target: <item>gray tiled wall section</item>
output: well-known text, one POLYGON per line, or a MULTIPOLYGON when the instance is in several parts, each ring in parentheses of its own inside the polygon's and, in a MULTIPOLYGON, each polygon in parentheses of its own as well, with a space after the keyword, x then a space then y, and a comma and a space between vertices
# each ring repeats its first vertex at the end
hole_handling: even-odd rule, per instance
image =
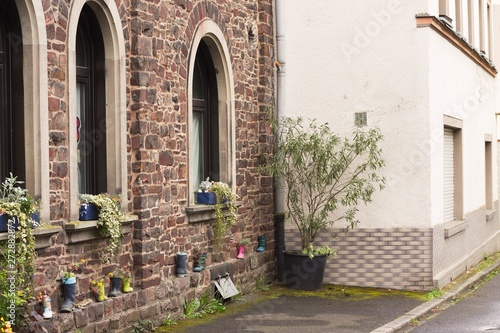
MULTIPOLYGON (((337 250, 337 256, 327 263, 324 280, 325 283, 413 290, 429 290, 444 286, 481 260, 487 255, 500 251, 500 226, 497 200, 495 204, 495 215, 491 221, 486 221, 484 207, 465 215, 468 225, 465 230, 445 240, 444 234, 445 226, 441 225, 426 229, 412 228, 387 229, 371 228, 359 228, 351 230, 347 235, 341 230, 333 228, 317 238, 317 244, 327 244, 337 250), (334 233, 338 234, 336 238, 330 237, 334 233)), ((297 230, 286 229, 286 247, 291 250, 300 248, 300 241, 297 230)))
POLYGON ((486 212, 484 207, 469 213, 464 217, 467 222, 467 228, 463 231, 450 237, 445 239, 444 234, 444 225, 439 225, 434 228, 434 274, 437 286, 441 287, 453 280, 465 271, 483 259, 485 255, 490 255, 500 250, 500 227, 498 213, 498 200, 495 204, 495 209, 496 213, 491 221, 486 221, 486 212))
MULTIPOLYGON (((411 228, 403 229, 358 228, 350 231, 346 236, 340 229, 330 229, 338 234, 334 240, 329 232, 322 235, 316 240, 318 244, 328 244, 333 248, 337 249, 337 256, 328 262, 325 272, 324 283, 400 289, 421 290, 429 290, 433 288, 432 269, 432 230, 411 228)), ((300 248, 300 243, 296 230, 287 230, 286 237, 287 249, 300 248)))

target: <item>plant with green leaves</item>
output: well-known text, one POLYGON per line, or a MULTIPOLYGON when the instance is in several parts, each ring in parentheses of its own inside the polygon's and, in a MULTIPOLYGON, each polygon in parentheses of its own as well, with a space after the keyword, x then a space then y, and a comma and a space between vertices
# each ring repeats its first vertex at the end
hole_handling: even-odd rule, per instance
POLYGON ((86 194, 81 194, 79 200, 79 204, 93 204, 98 207, 99 212, 97 224, 98 229, 101 236, 110 236, 110 243, 103 254, 101 261, 104 262, 108 262, 115 261, 121 250, 122 227, 122 223, 125 219, 125 215, 120 208, 120 196, 112 196, 106 193, 96 195, 86 194))
MULTIPOLYGON (((385 179, 378 174, 385 164, 379 144, 382 139, 382 134, 378 128, 366 129, 359 126, 355 128, 351 139, 343 139, 332 131, 327 123, 319 124, 313 119, 306 124, 302 118, 283 117, 271 121, 271 128, 275 136, 275 155, 260 166, 262 172, 272 175, 284 188, 286 195, 286 217, 293 221, 300 233, 302 253, 312 258, 317 254, 314 248, 314 242, 318 234, 342 219, 347 222, 346 231, 360 223, 356 216, 359 202, 369 203, 377 187, 383 190, 385 179)), ((324 246, 320 252, 330 252, 324 246)))
POLYGON ((229 185, 223 182, 210 181, 208 177, 207 179, 201 182, 199 186, 199 192, 212 192, 215 194, 216 200, 214 207, 215 216, 214 233, 214 245, 216 250, 220 250, 222 239, 224 235, 230 227, 236 223, 237 219, 237 215, 236 196, 229 185))
POLYGON ((34 300, 33 274, 36 256, 35 247, 35 239, 32 227, 38 225, 33 219, 33 214, 39 211, 40 202, 32 198, 26 189, 21 187, 23 183, 11 174, 2 183, 0 187, 0 213, 8 215, 8 240, 0 242, 0 316, 13 324, 16 331, 21 331, 27 324, 29 302, 34 300), (15 318, 11 318, 13 306, 15 310, 15 318), (17 232, 15 228, 15 224, 17 224, 17 232))

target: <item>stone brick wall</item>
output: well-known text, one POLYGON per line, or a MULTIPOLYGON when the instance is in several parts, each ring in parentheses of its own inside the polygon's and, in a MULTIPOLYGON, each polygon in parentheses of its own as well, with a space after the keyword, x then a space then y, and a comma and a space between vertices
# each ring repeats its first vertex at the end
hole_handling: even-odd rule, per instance
MULTIPOLYGON (((126 193, 129 204, 127 213, 137 215, 130 234, 124 235, 119 265, 132 268, 134 292, 100 303, 94 303, 90 290, 91 281, 113 270, 115 265, 101 263, 99 251, 106 246, 106 238, 70 244, 64 231, 52 237, 51 246, 38 251, 35 280, 37 291, 48 290, 52 294, 54 312, 58 312, 60 299, 60 274, 68 264, 86 260, 83 272, 78 275, 77 302, 83 306, 69 314, 56 314, 53 320, 43 323, 53 332, 69 332, 78 328, 85 332, 100 332, 107 330, 129 332, 130 325, 141 319, 151 318, 158 321, 181 310, 185 295, 192 298, 210 285, 209 269, 221 265, 231 265, 236 286, 248 291, 258 278, 269 281, 274 279, 275 269, 272 180, 256 171, 261 152, 269 152, 270 133, 266 122, 267 112, 274 102, 274 60, 272 0, 211 1, 207 0, 115 0, 120 17, 126 50, 127 126, 127 156, 128 186, 126 193), (238 221, 224 239, 223 253, 218 255, 213 254, 211 221, 188 223, 185 211, 188 201, 188 104, 187 70, 193 33, 200 22, 208 19, 214 21, 224 34, 234 75, 236 147, 236 193, 239 198, 238 221), (188 253, 189 277, 180 278, 175 277, 175 253, 182 250, 188 253), (207 271, 192 273, 194 249, 207 252, 207 271), (235 259, 238 240, 250 238, 245 261, 235 259), (267 252, 256 253, 257 238, 260 234, 267 237, 267 252)), ((42 0, 46 24, 48 74, 50 202, 43 203, 50 206, 50 224, 63 226, 70 220, 69 147, 68 127, 75 123, 68 117, 68 21, 74 0, 42 0)))

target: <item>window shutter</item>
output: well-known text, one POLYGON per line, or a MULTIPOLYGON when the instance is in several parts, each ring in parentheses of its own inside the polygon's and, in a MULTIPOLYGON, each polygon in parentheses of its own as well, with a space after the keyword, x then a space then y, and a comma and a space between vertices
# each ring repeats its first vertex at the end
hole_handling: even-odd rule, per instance
POLYGON ((454 190, 454 150, 453 129, 445 128, 444 131, 444 222, 451 221, 455 219, 454 190))

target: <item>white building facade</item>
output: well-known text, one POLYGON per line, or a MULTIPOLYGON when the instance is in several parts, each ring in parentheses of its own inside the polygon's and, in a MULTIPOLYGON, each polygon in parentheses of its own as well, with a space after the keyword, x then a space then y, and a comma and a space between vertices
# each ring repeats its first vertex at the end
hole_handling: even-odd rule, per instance
MULTIPOLYGON (((498 215, 497 115, 500 111, 496 90, 497 72, 493 64, 495 59, 495 16, 500 17, 496 4, 488 0, 344 1, 318 0, 313 5, 303 0, 276 0, 278 60, 280 64, 278 76, 278 115, 309 117, 327 123, 342 135, 349 136, 355 125, 356 117, 366 118, 367 126, 379 126, 384 136, 383 152, 387 165, 383 171, 387 187, 374 195, 373 202, 365 207, 360 207, 358 227, 346 235, 341 232, 333 240, 327 232, 317 242, 328 243, 337 249, 338 256, 328 263, 324 282, 329 283, 405 289, 428 290, 445 285, 489 254, 500 250, 500 226, 498 215)), ((286 248, 291 249, 300 243, 294 230, 286 229, 286 248)))

